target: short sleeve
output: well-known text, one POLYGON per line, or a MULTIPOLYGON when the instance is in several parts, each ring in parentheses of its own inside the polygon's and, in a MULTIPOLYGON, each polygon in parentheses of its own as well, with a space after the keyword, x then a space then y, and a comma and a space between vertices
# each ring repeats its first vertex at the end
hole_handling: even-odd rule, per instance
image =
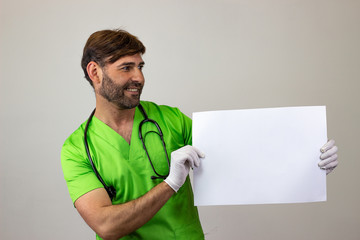
POLYGON ((185 141, 185 145, 192 145, 192 119, 185 115, 186 114, 180 113, 182 114, 183 128, 183 136, 185 141))
POLYGON ((61 163, 65 180, 67 184, 68 190, 73 203, 80 197, 88 192, 98 188, 102 188, 103 186, 96 176, 87 158, 82 154, 80 149, 67 140, 64 144, 61 153, 61 163))

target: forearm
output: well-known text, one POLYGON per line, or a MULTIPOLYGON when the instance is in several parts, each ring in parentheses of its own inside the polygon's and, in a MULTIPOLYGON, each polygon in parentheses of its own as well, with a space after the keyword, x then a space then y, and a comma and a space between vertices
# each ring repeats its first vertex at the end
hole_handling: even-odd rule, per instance
POLYGON ((111 205, 100 207, 97 212, 98 213, 96 226, 94 226, 94 230, 104 239, 118 239, 134 231, 145 224, 147 222, 155 215, 174 193, 173 188, 172 190, 166 182, 162 182, 143 196, 135 200, 123 204, 115 205, 111 205))
POLYGON ((75 206, 85 221, 98 235, 104 239, 118 239, 134 231, 142 226, 152 218, 170 198, 184 183, 191 167, 198 167, 200 163, 200 158, 205 156, 197 149, 191 146, 185 146, 171 153, 171 159, 170 174, 164 181, 153 188, 143 196, 135 200, 125 203, 117 205, 112 205, 111 201, 104 188, 99 188, 85 194, 75 201, 75 206))

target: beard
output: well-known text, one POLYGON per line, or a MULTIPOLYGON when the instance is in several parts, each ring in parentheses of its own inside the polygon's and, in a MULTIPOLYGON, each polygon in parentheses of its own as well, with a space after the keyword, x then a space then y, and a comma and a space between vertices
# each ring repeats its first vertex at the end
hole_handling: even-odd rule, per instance
POLYGON ((143 84, 130 80, 125 84, 124 85, 116 84, 108 75, 104 73, 103 80, 101 86, 99 90, 99 94, 106 99, 106 100, 115 105, 120 109, 130 109, 135 107, 139 105, 141 92, 142 92, 143 84), (125 90, 129 88, 130 87, 134 87, 138 89, 140 89, 139 90, 138 94, 131 94, 131 97, 125 96, 125 90))

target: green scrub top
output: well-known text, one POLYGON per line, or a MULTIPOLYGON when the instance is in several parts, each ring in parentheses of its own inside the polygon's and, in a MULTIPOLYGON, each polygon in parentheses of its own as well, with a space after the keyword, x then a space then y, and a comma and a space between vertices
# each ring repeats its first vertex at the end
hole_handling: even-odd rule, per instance
MULTIPOLYGON (((145 194, 156 185, 163 181, 163 179, 152 180, 151 176, 155 176, 139 136, 139 124, 144 118, 138 108, 136 108, 130 145, 117 132, 95 117, 90 122, 88 130, 88 140, 91 156, 98 171, 105 182, 109 186, 114 186, 116 190, 116 195, 112 202, 114 204, 121 204, 136 199, 145 194)), ((188 177, 183 186, 168 201, 152 219, 140 228, 123 239, 204 239, 204 237, 197 210, 193 202, 193 191, 188 177)), ((64 175, 73 204, 81 196, 92 190, 103 187, 93 171, 87 156, 83 140, 86 121, 64 142, 61 154, 61 161, 64 175)), ((172 151, 176 150, 186 145, 191 145, 192 141, 191 130, 192 123, 190 119, 176 108, 160 105, 150 102, 140 101, 149 118, 155 120, 159 125, 163 133, 169 158, 172 151)), ((165 154, 160 137, 151 131, 157 131, 155 125, 151 123, 144 123, 142 131, 149 154, 157 173, 164 175, 168 174, 169 170, 165 154)))

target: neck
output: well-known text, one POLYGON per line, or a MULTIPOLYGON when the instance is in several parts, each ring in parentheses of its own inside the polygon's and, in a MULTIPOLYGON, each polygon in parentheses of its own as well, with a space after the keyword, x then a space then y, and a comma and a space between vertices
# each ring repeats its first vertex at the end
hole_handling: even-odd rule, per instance
POLYGON ((95 116, 103 122, 115 130, 121 128, 130 124, 132 125, 136 108, 126 109, 120 109, 116 106, 111 103, 107 102, 105 99, 101 99, 97 98, 96 101, 96 109, 95 116))

